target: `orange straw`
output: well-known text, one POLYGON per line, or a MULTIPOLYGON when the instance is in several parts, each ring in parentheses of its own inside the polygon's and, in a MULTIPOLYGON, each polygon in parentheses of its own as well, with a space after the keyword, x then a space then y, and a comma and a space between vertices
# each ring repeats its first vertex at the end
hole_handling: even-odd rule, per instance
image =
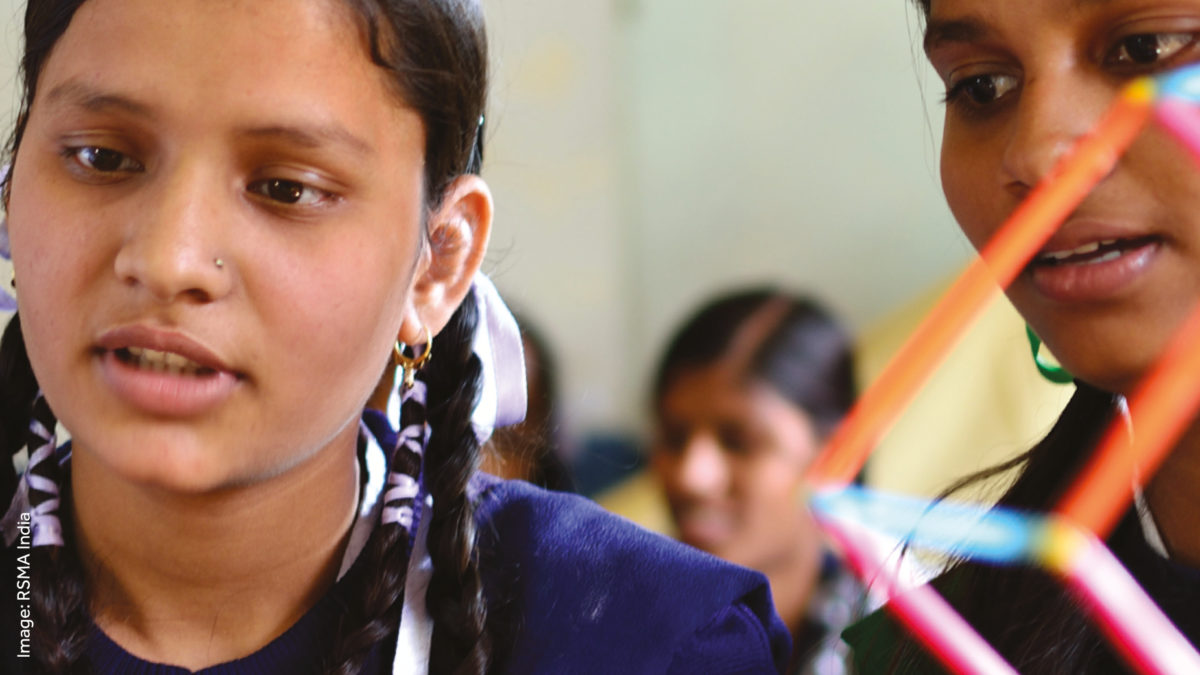
POLYGON ((998 287, 1010 284, 1062 222, 1099 181, 1109 173, 1145 124, 1156 91, 1153 81, 1145 77, 1128 84, 1094 130, 1079 141, 1000 228, 978 258, 964 272, 856 404, 807 473, 812 484, 845 485, 853 479, 884 432, 904 408, 998 287))
POLYGON ((1142 380, 1129 400, 1130 413, 1136 430, 1131 439, 1120 416, 1110 424, 1096 453, 1060 503, 1057 512, 1101 538, 1105 537, 1125 511, 1132 496, 1131 486, 1135 478, 1152 476, 1200 407, 1200 306, 1198 306, 1170 342, 1168 348, 1149 374, 1142 380))

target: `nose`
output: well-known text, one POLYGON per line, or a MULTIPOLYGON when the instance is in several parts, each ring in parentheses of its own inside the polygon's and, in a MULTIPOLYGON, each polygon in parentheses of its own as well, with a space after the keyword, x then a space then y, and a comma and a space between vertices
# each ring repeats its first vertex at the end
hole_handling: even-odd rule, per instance
POLYGON ((1113 99, 1114 90, 1104 83, 1094 82, 1068 65, 1057 72, 1048 72, 1025 81, 1016 104, 1017 109, 1002 160, 1002 171, 1010 190, 1023 199, 1029 190, 1049 174, 1056 165, 1095 124, 1113 99))
POLYGON ((719 443, 711 433, 694 433, 679 453, 673 482, 679 491, 691 497, 709 497, 722 495, 728 486, 729 476, 728 463, 719 443))
POLYGON ((222 233, 229 214, 222 214, 222 193, 219 183, 198 166, 182 166, 172 170, 161 170, 157 176, 151 176, 130 201, 124 238, 115 261, 115 273, 126 285, 141 289, 159 302, 168 303, 183 300, 194 302, 210 302, 228 293, 231 288, 235 262, 222 243, 225 239, 222 233))

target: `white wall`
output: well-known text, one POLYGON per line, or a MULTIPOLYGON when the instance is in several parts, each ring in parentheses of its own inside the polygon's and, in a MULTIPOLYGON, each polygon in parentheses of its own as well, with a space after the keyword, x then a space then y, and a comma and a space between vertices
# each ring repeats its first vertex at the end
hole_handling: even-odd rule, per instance
POLYGON ((796 0, 593 0, 565 3, 552 0, 488 0, 500 63, 493 100, 507 114, 496 131, 486 174, 500 196, 501 229, 512 227, 502 284, 545 326, 566 358, 568 407, 579 426, 637 428, 648 372, 670 329, 697 303, 732 284, 771 280, 821 295, 857 329, 868 325, 901 302, 956 270, 970 252, 944 206, 937 180, 936 137, 940 136, 939 83, 915 48, 916 15, 905 0, 800 1, 796 0), (537 193, 517 194, 515 172, 538 178, 537 193), (606 74, 615 81, 562 83, 562 75, 606 74), (558 92, 534 103, 522 96, 533 80, 545 83, 539 92, 558 92), (514 120, 516 108, 531 119, 518 127, 514 120))
MULTIPOLYGON (((502 290, 549 334, 562 365, 568 423, 577 430, 638 427, 646 374, 669 328, 701 298, 732 283, 772 279, 817 292, 843 313, 854 327, 863 327, 921 289, 952 272, 969 252, 942 204, 936 178, 935 137, 941 114, 921 97, 936 100, 939 88, 913 46, 907 0, 567 0, 486 0, 495 65, 485 174, 497 195, 498 220, 487 265, 502 290)), ((11 126, 5 108, 14 96, 16 38, 21 1, 0 0, 0 128, 11 126)))
POLYGON ((546 334, 555 349, 565 392, 567 423, 576 428, 620 424, 631 414, 627 362, 638 333, 629 307, 631 259, 626 234, 620 174, 619 73, 617 69, 617 17, 612 2, 545 0, 486 0, 494 66, 489 135, 484 172, 497 200, 497 215, 487 268, 510 303, 525 313, 546 334))

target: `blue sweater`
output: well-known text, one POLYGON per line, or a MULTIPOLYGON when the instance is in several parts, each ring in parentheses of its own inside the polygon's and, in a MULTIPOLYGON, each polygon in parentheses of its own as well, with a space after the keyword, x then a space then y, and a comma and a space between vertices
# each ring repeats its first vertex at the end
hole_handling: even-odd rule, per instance
MULTIPOLYGON (((646 531, 577 496, 547 492, 521 482, 503 481, 482 475, 473 481, 482 570, 489 611, 505 634, 496 644, 494 673, 631 673, 773 673, 783 670, 790 650, 788 632, 775 614, 765 578, 646 531)), ((314 672, 314 664, 327 654, 349 580, 365 572, 356 566, 288 632, 251 656, 201 671, 206 675, 314 672)), ((188 670, 141 662, 94 628, 87 653, 99 673, 135 673, 147 675, 181 675, 188 670)), ((29 659, 16 660, 13 639, 17 633, 17 609, 14 592, 4 592, 0 599, 6 672, 22 672, 29 659)), ((394 637, 377 644, 363 673, 387 673, 391 662, 394 637)), ((5 578, 16 579, 15 568, 5 578)))

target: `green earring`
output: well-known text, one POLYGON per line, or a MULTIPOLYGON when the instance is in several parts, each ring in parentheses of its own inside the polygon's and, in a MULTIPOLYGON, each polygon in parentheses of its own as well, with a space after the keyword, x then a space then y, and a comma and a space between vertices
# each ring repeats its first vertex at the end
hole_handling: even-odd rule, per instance
POLYGON ((1057 384, 1072 384, 1075 378, 1063 367, 1049 363, 1042 358, 1040 354, 1041 340, 1034 332, 1031 327, 1027 325, 1026 330, 1034 362, 1040 374, 1048 381, 1057 384))

